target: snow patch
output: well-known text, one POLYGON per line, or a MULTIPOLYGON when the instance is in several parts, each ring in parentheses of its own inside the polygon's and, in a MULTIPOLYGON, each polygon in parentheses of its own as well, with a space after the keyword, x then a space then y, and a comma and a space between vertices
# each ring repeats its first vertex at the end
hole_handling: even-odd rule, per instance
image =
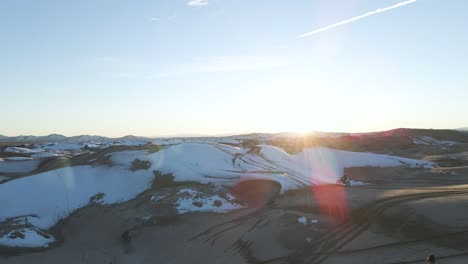
POLYGON ((96 167, 88 166, 77 166, 64 168, 41 173, 33 176, 20 178, 0 185, 0 199, 2 207, 0 211, 0 221, 20 215, 35 215, 39 217, 30 220, 31 224, 42 229, 46 229, 52 226, 61 218, 65 218, 76 209, 86 205, 90 202, 90 198, 100 193, 104 194, 102 204, 108 204, 127 201, 149 188, 154 177, 152 173, 141 171, 130 172, 126 169, 119 166, 109 168, 105 166, 96 167))
POLYGON ((86 144, 82 143, 64 142, 55 142, 57 143, 53 143, 45 145, 38 149, 49 151, 54 151, 73 150, 79 150, 85 147, 86 144))
POLYGON ((38 166, 40 162, 39 160, 30 159, 28 160, 4 160, 0 159, 0 173, 28 173, 34 171, 38 166))
POLYGON ((297 220, 298 222, 304 225, 308 224, 307 223, 307 217, 303 216, 301 218, 300 216, 297 220))
POLYGON ((169 195, 158 196, 155 195, 151 196, 150 200, 154 202, 157 202, 167 197, 169 195))
POLYGON ((310 220, 305 216, 301 216, 303 217, 299 217, 298 216, 297 221, 300 223, 304 225, 311 224, 317 224, 319 222, 318 219, 310 219, 310 220))
POLYGON ((33 160, 33 158, 27 157, 7 157, 5 158, 4 159, 4 160, 11 161, 22 161, 29 160, 33 160))
POLYGON ((17 153, 30 154, 40 152, 40 151, 33 149, 24 148, 20 147, 8 147, 3 151, 6 152, 13 153, 17 153))
POLYGON ((429 136, 423 136, 425 137, 417 138, 413 138, 413 142, 414 144, 423 145, 437 145, 446 147, 451 146, 458 144, 460 144, 459 142, 446 140, 440 140, 433 138, 429 136))
POLYGON ((362 182, 353 180, 350 180, 349 182, 349 186, 359 186, 368 185, 369 183, 362 182))
POLYGON ((52 236, 41 231, 36 228, 33 227, 29 228, 23 228, 11 231, 0 238, 0 245, 4 246, 13 247, 48 247, 49 244, 55 241, 55 240, 52 236))

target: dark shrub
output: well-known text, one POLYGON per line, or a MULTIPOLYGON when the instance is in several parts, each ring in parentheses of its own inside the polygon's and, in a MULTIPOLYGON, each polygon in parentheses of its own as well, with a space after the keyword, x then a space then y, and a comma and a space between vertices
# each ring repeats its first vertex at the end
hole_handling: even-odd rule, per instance
POLYGON ((201 207, 203 206, 203 203, 198 201, 196 201, 192 203, 194 206, 201 207))
POLYGON ((142 170, 146 170, 150 168, 151 166, 151 162, 149 161, 144 161, 137 159, 136 159, 130 164, 132 165, 130 169, 133 171, 142 170))
POLYGON ((170 186, 174 184, 174 176, 171 174, 163 174, 158 171, 153 171, 153 173, 155 177, 152 187, 153 188, 160 188, 170 186))

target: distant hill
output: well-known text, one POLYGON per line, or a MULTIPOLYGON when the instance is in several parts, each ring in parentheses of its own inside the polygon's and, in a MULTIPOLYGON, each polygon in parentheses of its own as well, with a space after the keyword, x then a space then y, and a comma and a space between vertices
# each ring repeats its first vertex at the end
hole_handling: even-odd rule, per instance
MULTIPOLYGON (((225 136, 205 136, 195 137, 200 139, 205 138, 230 138, 242 140, 256 140, 267 141, 282 138, 342 138, 367 138, 398 137, 415 138, 424 136, 428 136, 443 140, 449 140, 468 143, 467 132, 468 134, 468 127, 454 129, 421 129, 399 128, 386 131, 359 133, 320 132, 316 131, 307 133, 283 132, 277 133, 255 133, 239 135, 225 136)), ((118 138, 112 138, 95 135, 84 135, 68 137, 58 134, 53 134, 45 136, 22 135, 11 137, 0 135, 0 142, 58 142, 62 141, 81 142, 101 142, 124 141, 153 141, 155 138, 142 137, 130 135, 118 138)), ((174 139, 194 139, 194 137, 171 137, 174 139)))
POLYGON ((139 140, 143 141, 147 140, 150 141, 149 138, 141 137, 134 136, 130 135, 119 138, 110 138, 101 136, 93 135, 84 135, 69 137, 63 135, 57 134, 50 134, 52 135, 43 136, 23 135, 10 137, 6 136, 0 135, 0 142, 49 142, 66 141, 81 142, 104 141, 108 141, 131 140, 139 140))
POLYGON ((22 135, 14 137, 9 137, 0 135, 0 141, 7 141, 12 142, 14 141, 19 142, 23 142, 42 141, 60 141, 68 139, 65 136, 57 134, 50 134, 52 135, 44 136, 22 135))

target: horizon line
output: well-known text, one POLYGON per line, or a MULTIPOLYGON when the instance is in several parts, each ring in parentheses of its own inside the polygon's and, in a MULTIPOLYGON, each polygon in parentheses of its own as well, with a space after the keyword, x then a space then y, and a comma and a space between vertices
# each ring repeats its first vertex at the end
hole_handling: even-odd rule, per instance
POLYGON ((163 138, 196 138, 219 137, 225 137, 242 136, 254 134, 302 134, 304 135, 317 133, 338 134, 368 134, 373 133, 386 132, 401 129, 416 130, 420 129, 425 130, 455 130, 453 131, 468 130, 468 126, 464 127, 450 128, 429 128, 407 127, 399 127, 390 129, 382 130, 354 131, 356 132, 330 131, 325 131, 315 130, 303 132, 292 131, 270 132, 248 132, 230 133, 208 134, 177 134, 171 135, 149 136, 144 136, 129 134, 117 137, 113 136, 109 136, 93 134, 66 135, 58 133, 53 133, 46 135, 41 135, 23 134, 12 136, 8 136, 0 133, 0 138, 3 137, 11 138, 24 137, 47 137, 56 135, 61 136, 68 138, 84 136, 97 137, 103 137, 111 139, 119 139, 127 137, 135 137, 152 139, 163 138))

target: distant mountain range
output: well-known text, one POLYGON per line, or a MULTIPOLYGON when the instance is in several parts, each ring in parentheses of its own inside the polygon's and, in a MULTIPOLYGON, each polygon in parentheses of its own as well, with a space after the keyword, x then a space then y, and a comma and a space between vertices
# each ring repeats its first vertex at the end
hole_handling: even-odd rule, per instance
MULTIPOLYGON (((62 141, 85 142, 127 141, 131 140, 138 141, 150 141, 156 138, 142 137, 130 135, 118 138, 112 138, 94 135, 84 135, 68 137, 60 134, 50 134, 52 135, 43 136, 23 135, 11 137, 0 135, 0 142, 49 142, 62 141)), ((193 139, 202 138, 227 138, 250 139, 256 139, 260 138, 267 139, 279 138, 296 137, 306 136, 327 137, 336 137, 348 135, 363 135, 372 134, 375 132, 369 133, 352 133, 354 134, 346 133, 322 132, 297 133, 295 132, 281 132, 279 133, 253 133, 240 135, 218 136, 208 136, 184 137, 180 136, 174 137, 165 137, 161 139, 185 139, 189 138, 193 139)))
MULTIPOLYGON (((435 136, 443 134, 444 135, 448 134, 455 136, 461 132, 468 132, 468 127, 464 127, 450 130, 448 129, 421 129, 401 128, 377 132, 355 133, 325 132, 319 132, 319 131, 304 133, 287 132, 273 133, 255 133, 239 135, 223 136, 209 136, 187 137, 172 137, 173 139, 192 138, 225 138, 248 139, 268 139, 309 136, 318 137, 334 137, 351 136, 355 137, 370 136, 378 137, 379 136, 414 136, 431 135, 435 136)), ((43 136, 23 135, 10 137, 0 135, 0 142, 49 142, 62 141, 85 142, 99 142, 122 141, 151 141, 156 138, 142 137, 130 135, 118 138, 112 138, 94 135, 84 135, 68 137, 58 134, 49 134, 51 135, 43 136)))
POLYGON ((23 135, 12 137, 4 136, 0 135, 0 141, 7 142, 44 142, 67 141, 81 142, 104 141, 114 141, 131 140, 150 141, 150 138, 140 137, 130 135, 119 138, 110 138, 101 136, 93 135, 84 135, 69 137, 63 135, 57 134, 50 134, 52 135, 42 136, 23 135))

